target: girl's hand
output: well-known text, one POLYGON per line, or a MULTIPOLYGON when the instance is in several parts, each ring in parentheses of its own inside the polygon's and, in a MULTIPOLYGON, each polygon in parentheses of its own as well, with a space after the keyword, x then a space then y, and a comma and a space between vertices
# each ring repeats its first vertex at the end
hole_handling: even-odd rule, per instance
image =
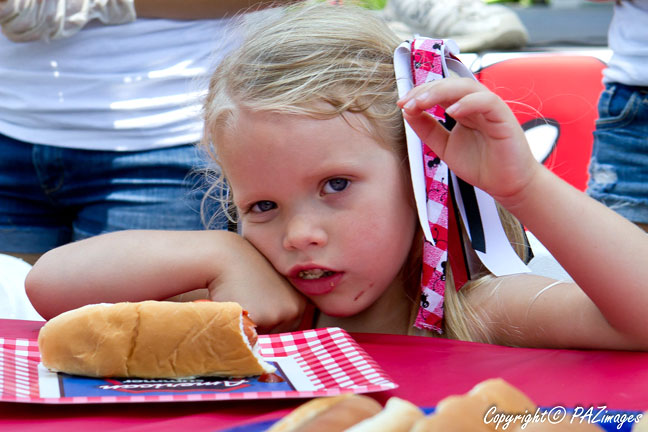
POLYGON ((424 84, 413 89, 397 103, 402 108, 405 119, 417 134, 460 178, 485 191, 506 207, 513 206, 522 200, 524 190, 532 181, 540 170, 541 165, 535 161, 523 132, 515 117, 503 100, 475 80, 467 78, 449 78, 424 84), (445 108, 447 113, 458 122, 450 133, 436 120, 424 111, 437 105, 445 108))
POLYGON ((220 256, 225 260, 218 275, 208 284, 209 298, 215 301, 235 301, 241 304, 258 327, 259 333, 274 333, 294 330, 298 327, 306 306, 306 299, 282 276, 271 265, 249 242, 236 234, 228 239, 228 254, 220 256))

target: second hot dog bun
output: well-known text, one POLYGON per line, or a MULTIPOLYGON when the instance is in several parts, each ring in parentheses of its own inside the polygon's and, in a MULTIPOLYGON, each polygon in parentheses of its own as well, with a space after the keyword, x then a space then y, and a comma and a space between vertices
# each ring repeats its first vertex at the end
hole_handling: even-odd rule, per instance
POLYGON ((334 397, 315 399, 300 406, 270 428, 267 432, 317 432, 321 431, 332 432, 407 432, 415 422, 424 416, 423 412, 415 405, 402 399, 395 397, 390 398, 384 408, 376 401, 370 397, 354 394, 346 394, 334 397))
POLYGON ((50 370, 78 375, 97 377, 179 378, 195 376, 226 376, 237 377, 259 375, 276 369, 261 359, 245 334, 245 314, 239 303, 197 302, 181 303, 171 302, 145 301, 141 302, 90 305, 66 312, 48 321, 41 329, 38 340, 42 363, 50 370))
POLYGON ((271 427, 267 432, 343 432, 353 425, 380 412, 382 408, 380 404, 370 397, 353 394, 344 394, 339 396, 315 399, 303 404, 271 427))
POLYGON ((415 423, 420 419, 424 417, 424 413, 417 406, 406 400, 395 397, 391 397, 387 402, 383 410, 374 416, 359 423, 348 429, 348 432, 408 432, 415 423))

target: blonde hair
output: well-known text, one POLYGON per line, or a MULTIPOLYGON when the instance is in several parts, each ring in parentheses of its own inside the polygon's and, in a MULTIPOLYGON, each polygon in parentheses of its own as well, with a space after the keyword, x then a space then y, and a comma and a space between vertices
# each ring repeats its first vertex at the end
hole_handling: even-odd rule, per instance
MULTIPOLYGON (((398 97, 393 67, 393 53, 400 41, 374 13, 355 6, 318 3, 290 7, 265 22, 258 23, 244 35, 242 44, 219 64, 211 78, 204 108, 205 130, 202 146, 218 161, 218 145, 223 133, 234 124, 238 112, 243 109, 309 116, 316 119, 332 118, 349 112, 363 114, 367 121, 367 131, 376 141, 393 149, 402 159, 406 167, 407 153, 402 114, 396 104, 398 97)), ((482 340, 485 333, 475 312, 469 307, 461 291, 456 295, 451 272, 448 270, 445 329, 448 337, 472 340, 482 340)), ((412 299, 412 312, 419 310, 418 287, 420 279, 421 245, 414 241, 411 257, 402 272, 412 299)), ((221 186, 227 173, 223 172, 207 194, 222 199, 218 192, 224 190, 221 186)), ((475 281, 466 285, 477 286, 481 281, 475 281)), ((232 198, 229 194, 230 210, 232 198)))
MULTIPOLYGON (((396 105, 397 93, 393 72, 392 53, 400 41, 376 15, 359 7, 349 6, 332 6, 324 3, 288 7, 263 21, 255 20, 237 29, 242 39, 241 45, 218 64, 210 80, 208 93, 204 106, 205 131, 201 145, 213 159, 218 160, 218 143, 221 133, 235 122, 237 113, 243 109, 302 115, 323 119, 336 117, 347 112, 362 113, 368 121, 368 132, 380 142, 404 144, 404 132, 402 118, 396 105)), ((224 202, 221 195, 225 173, 213 179, 208 196, 224 202)), ((406 150, 402 150, 402 160, 406 160, 406 150)))

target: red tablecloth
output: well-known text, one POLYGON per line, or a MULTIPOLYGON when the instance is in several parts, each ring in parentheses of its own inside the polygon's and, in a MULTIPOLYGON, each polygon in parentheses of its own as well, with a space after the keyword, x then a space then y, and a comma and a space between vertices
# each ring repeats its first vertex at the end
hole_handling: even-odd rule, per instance
MULTIPOLYGON (((424 407, 431 407, 447 395, 464 393, 477 383, 490 377, 501 377, 519 388, 540 406, 593 406, 606 405, 608 409, 631 410, 648 410, 648 353, 556 350, 511 348, 429 338, 368 334, 352 334, 354 338, 401 387, 394 390, 372 395, 382 402, 393 396, 399 396, 424 407)), ((298 405, 303 400, 259 401, 93 405, 43 405, 0 402, 0 430, 15 431, 65 431, 76 430, 140 432, 155 432, 175 430, 216 431, 226 427, 278 417, 298 405)), ((0 320, 0 337, 35 338, 41 323, 28 321, 0 320)))

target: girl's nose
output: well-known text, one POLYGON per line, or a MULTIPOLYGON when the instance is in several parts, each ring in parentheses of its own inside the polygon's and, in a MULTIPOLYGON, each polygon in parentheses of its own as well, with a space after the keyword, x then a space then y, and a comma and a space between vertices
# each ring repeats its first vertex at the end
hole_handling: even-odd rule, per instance
POLYGON ((283 246, 289 250, 304 250, 311 247, 320 247, 326 245, 327 241, 327 235, 325 231, 321 226, 314 218, 306 216, 295 216, 287 225, 283 241, 283 246))

